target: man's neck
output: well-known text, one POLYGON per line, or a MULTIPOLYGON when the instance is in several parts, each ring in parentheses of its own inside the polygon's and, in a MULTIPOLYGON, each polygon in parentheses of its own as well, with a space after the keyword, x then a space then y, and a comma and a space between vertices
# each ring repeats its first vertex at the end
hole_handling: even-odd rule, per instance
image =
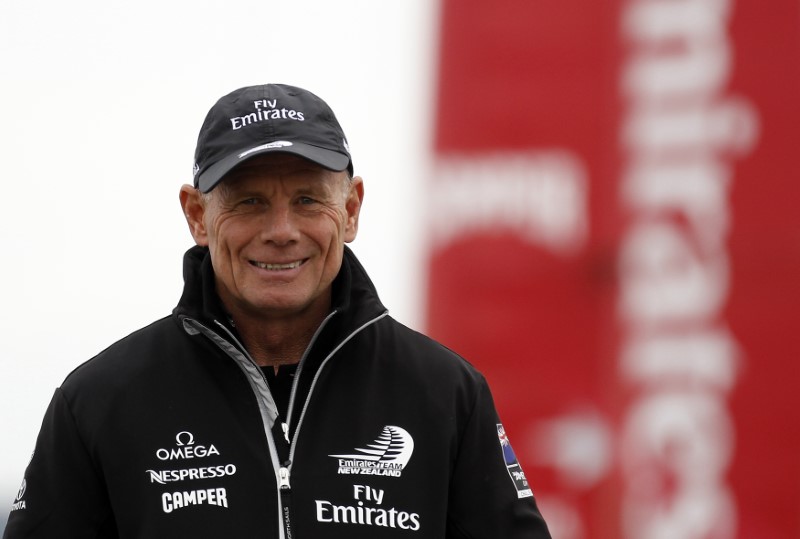
POLYGON ((267 316, 257 317, 243 313, 231 312, 231 316, 245 347, 257 365, 277 367, 281 365, 294 364, 299 362, 317 330, 330 311, 329 302, 322 307, 311 307, 308 311, 292 316, 271 317, 267 316))

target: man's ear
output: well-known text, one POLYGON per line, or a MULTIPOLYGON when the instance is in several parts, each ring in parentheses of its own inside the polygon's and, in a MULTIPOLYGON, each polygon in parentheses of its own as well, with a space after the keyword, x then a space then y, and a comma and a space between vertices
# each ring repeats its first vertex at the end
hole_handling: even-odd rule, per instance
POLYGON ((182 185, 179 195, 181 206, 192 236, 197 245, 204 246, 208 246, 208 236, 204 221, 205 207, 205 203, 199 190, 190 185, 182 185))
POLYGON ((363 180, 360 176, 355 176, 350 183, 350 189, 345 203, 345 207, 347 215, 347 220, 345 230, 344 241, 348 243, 353 241, 356 237, 358 229, 358 225, 359 217, 364 195, 364 189, 363 180))

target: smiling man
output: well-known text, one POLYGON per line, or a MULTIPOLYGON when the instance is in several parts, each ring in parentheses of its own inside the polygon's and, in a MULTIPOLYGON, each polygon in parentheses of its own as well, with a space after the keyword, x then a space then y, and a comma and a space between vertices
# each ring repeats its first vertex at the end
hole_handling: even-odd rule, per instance
POLYGON ((206 196, 189 185, 181 189, 181 201, 193 236, 198 245, 208 247, 216 280, 216 290, 222 304, 233 319, 247 349, 255 361, 261 366, 297 363, 315 331, 330 311, 332 284, 341 267, 345 243, 355 239, 364 185, 360 178, 350 178, 347 172, 334 172, 301 157, 283 153, 268 153, 250 159, 230 172, 223 183, 206 196))
POLYGON ((291 86, 272 84, 239 89, 221 98, 209 111, 198 138, 193 185, 182 186, 179 199, 195 244, 184 258, 184 292, 173 313, 119 341, 71 373, 53 397, 5 533, 4 538, 52 537, 139 538, 166 537, 309 538, 550 538, 483 378, 469 363, 441 345, 391 319, 365 271, 346 244, 355 240, 364 193, 364 181, 355 175, 346 137, 329 106, 311 92, 291 86))

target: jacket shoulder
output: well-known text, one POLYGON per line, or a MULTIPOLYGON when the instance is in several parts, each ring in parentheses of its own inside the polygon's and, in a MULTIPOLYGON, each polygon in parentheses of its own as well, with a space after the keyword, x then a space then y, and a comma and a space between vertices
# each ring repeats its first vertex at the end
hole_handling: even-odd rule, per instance
POLYGON ((163 358, 172 356, 185 340, 179 327, 171 316, 167 316, 144 327, 115 342, 107 348, 77 367, 66 377, 61 388, 67 398, 77 393, 90 389, 98 389, 135 380, 154 365, 163 363, 163 358))
POLYGON ((394 351, 391 356, 413 371, 428 372, 432 374, 440 374, 444 376, 464 377, 480 384, 486 382, 481 372, 462 356, 442 343, 387 316, 378 326, 377 331, 384 334, 379 336, 378 341, 389 339, 391 343, 382 342, 384 349, 390 349, 394 351))

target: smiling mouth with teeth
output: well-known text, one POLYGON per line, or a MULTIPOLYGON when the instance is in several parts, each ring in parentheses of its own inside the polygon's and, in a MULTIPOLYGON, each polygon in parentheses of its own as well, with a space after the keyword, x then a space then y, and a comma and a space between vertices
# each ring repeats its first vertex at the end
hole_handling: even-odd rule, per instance
POLYGON ((290 263, 280 264, 274 264, 266 263, 255 261, 250 261, 251 264, 261 269, 269 270, 273 271, 284 270, 288 270, 296 268, 302 265, 303 260, 298 260, 290 263))

